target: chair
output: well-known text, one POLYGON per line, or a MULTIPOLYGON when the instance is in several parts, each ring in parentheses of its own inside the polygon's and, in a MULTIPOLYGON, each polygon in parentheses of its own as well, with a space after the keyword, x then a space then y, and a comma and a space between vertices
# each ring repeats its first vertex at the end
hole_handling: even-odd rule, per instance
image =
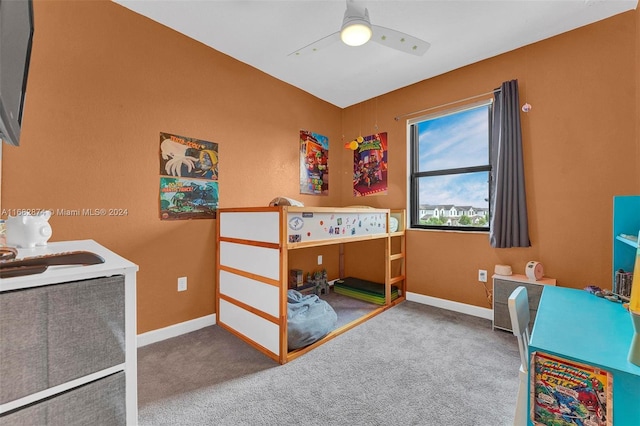
POLYGON ((528 294, 525 287, 521 286, 515 289, 508 298, 508 305, 513 333, 517 338, 521 360, 521 364, 519 372, 519 385, 517 399, 516 411, 514 421, 514 426, 527 425, 528 373, 528 352, 530 336, 529 333, 529 326, 530 316, 528 294))

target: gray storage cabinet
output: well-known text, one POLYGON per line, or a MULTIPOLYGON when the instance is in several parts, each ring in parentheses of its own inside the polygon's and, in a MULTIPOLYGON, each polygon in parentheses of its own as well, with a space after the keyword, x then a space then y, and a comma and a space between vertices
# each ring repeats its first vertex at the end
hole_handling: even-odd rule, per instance
MULTIPOLYGON (((135 311, 130 312, 134 304, 129 299, 135 295, 132 267, 107 271, 105 267, 113 254, 101 251, 106 260, 104 265, 66 267, 71 271, 82 272, 77 278, 81 278, 94 268, 95 278, 56 282, 56 277, 64 268, 53 269, 37 276, 0 279, 0 425, 118 425, 135 424, 137 420, 135 341, 128 333, 135 332, 135 311), (20 279, 31 284, 18 285, 20 279)), ((94 252, 107 249, 85 242, 94 252)), ((64 252, 69 243, 59 243, 64 252)))
POLYGON ((514 274, 509 276, 501 275, 493 275, 493 328, 512 331, 512 327, 508 307, 508 298, 515 289, 520 286, 524 286, 527 290, 529 300, 530 316, 529 330, 532 330, 536 315, 540 299, 544 285, 556 285, 556 279, 546 278, 536 281, 529 280, 525 275, 514 274))

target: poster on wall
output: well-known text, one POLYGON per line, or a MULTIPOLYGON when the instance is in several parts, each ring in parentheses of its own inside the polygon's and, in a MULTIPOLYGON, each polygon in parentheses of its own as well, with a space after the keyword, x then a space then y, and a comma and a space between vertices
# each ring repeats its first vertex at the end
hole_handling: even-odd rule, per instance
POLYGON ((218 205, 218 182, 174 177, 160 177, 160 216, 162 220, 201 219, 215 219, 218 205))
POLYGON ((534 352, 531 357, 531 419, 535 425, 570 425, 611 426, 613 411, 612 403, 613 379, 611 374, 594 366, 590 366, 539 352, 534 352))
POLYGON ((300 193, 314 195, 328 195, 329 187, 328 155, 329 147, 329 142, 327 137, 319 134, 303 130, 300 130, 300 193))
POLYGON ((160 132, 160 175, 213 180, 218 180, 218 144, 211 142, 160 132))
POLYGON ((387 195, 387 133, 383 132, 364 137, 363 140, 354 151, 353 174, 353 190, 354 196, 387 195))
POLYGON ((201 219, 215 219, 218 205, 218 169, 219 159, 217 143, 160 132, 160 163, 160 220, 201 219))

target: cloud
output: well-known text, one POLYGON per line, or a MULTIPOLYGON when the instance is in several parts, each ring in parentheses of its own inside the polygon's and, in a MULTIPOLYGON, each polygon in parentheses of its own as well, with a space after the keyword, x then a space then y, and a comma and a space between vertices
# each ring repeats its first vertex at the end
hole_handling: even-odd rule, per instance
POLYGON ((419 192, 419 204, 449 204, 488 208, 488 204, 486 200, 488 197, 488 172, 477 172, 473 173, 456 175, 449 175, 421 178, 419 183, 420 187, 419 192))
MULTIPOLYGON (((488 105, 439 117, 419 123, 419 171, 426 171, 485 165, 489 163, 489 124, 488 105)), ((488 208, 488 172, 479 172, 456 175, 449 175, 420 178, 419 204, 443 204, 470 205, 476 207, 488 208)))
POLYGON ((488 164, 488 117, 487 106, 472 109, 432 119, 419 124, 419 170, 435 170, 488 164))

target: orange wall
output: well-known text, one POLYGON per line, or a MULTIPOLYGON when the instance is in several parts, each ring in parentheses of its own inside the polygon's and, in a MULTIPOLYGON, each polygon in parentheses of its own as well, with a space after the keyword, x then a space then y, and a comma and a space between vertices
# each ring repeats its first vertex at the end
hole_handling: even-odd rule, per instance
MULTIPOLYGON (((639 43, 637 38, 638 12, 632 11, 583 28, 438 76, 346 109, 343 124, 344 133, 351 139, 362 128, 370 129, 375 122, 389 134, 389 178, 394 192, 387 197, 372 197, 365 200, 378 207, 402 207, 405 202, 406 172, 406 120, 394 121, 395 116, 444 104, 488 92, 510 78, 519 80, 521 103, 528 102, 534 107, 530 113, 522 115, 525 173, 531 243, 531 248, 491 249, 487 233, 468 233, 414 230, 407 233, 407 275, 408 291, 483 307, 490 307, 484 287, 477 282, 477 269, 485 269, 492 273, 495 264, 510 264, 515 273, 523 273, 526 261, 537 260, 543 263, 546 275, 557 279, 559 285, 580 288, 590 284, 611 288, 612 224, 612 196, 640 193, 637 99, 634 87, 638 85, 636 59, 639 43)), ((343 199, 348 204, 350 195, 347 187, 343 185, 343 199)), ((349 160, 345 158, 342 166, 346 170, 349 160)))
MULTIPOLYGON (((35 32, 21 147, 4 146, 2 207, 62 209, 121 208, 129 210, 126 217, 52 217, 53 240, 93 239, 138 264, 138 329, 140 333, 214 313, 215 220, 160 221, 158 217, 159 183, 159 132, 167 132, 219 143, 220 199, 221 207, 267 205, 272 198, 282 195, 302 200, 307 205, 339 205, 339 192, 323 198, 298 195, 298 130, 307 129, 338 140, 342 110, 108 1, 34 1, 35 32), (181 276, 188 276, 188 291, 178 293, 176 279, 181 276)), ((339 184, 337 172, 330 175, 330 188, 339 184)))
MULTIPOLYGON (((214 313, 215 220, 164 222, 158 219, 159 131, 218 142, 220 155, 220 203, 222 207, 267 205, 276 195, 290 196, 312 206, 367 205, 397 209, 406 206, 406 139, 404 122, 392 117, 486 92, 512 77, 521 80, 521 96, 534 107, 523 119, 532 248, 492 250, 486 234, 410 231, 407 237, 409 291, 487 307, 483 286, 476 283, 477 268, 492 270, 495 263, 510 263, 519 272, 530 259, 543 261, 548 275, 557 278, 561 285, 580 287, 591 283, 607 286, 611 271, 611 196, 640 193, 638 146, 635 86, 640 85, 636 76, 638 11, 634 11, 411 86, 342 110, 108 1, 77 2, 36 0, 34 10, 36 27, 21 147, 4 146, 2 168, 2 208, 46 208, 50 209, 121 208, 129 210, 126 217, 52 217, 53 241, 92 238, 138 264, 138 333, 145 332, 214 313), (351 193, 351 152, 342 149, 343 141, 375 132, 389 132, 389 195, 354 199, 351 193), (324 198, 298 195, 297 134, 304 128, 330 137, 330 195, 324 198), (187 275, 189 291, 177 293, 176 277, 187 275)), ((334 269, 331 250, 324 257, 334 269)))
MULTIPOLYGON (((636 20, 636 30, 635 32, 636 48, 636 112, 635 116, 637 117, 636 122, 636 150, 635 157, 640 159, 640 7, 637 7, 635 12, 636 20)), ((636 182, 640 188, 640 174, 636 174, 636 182)))

